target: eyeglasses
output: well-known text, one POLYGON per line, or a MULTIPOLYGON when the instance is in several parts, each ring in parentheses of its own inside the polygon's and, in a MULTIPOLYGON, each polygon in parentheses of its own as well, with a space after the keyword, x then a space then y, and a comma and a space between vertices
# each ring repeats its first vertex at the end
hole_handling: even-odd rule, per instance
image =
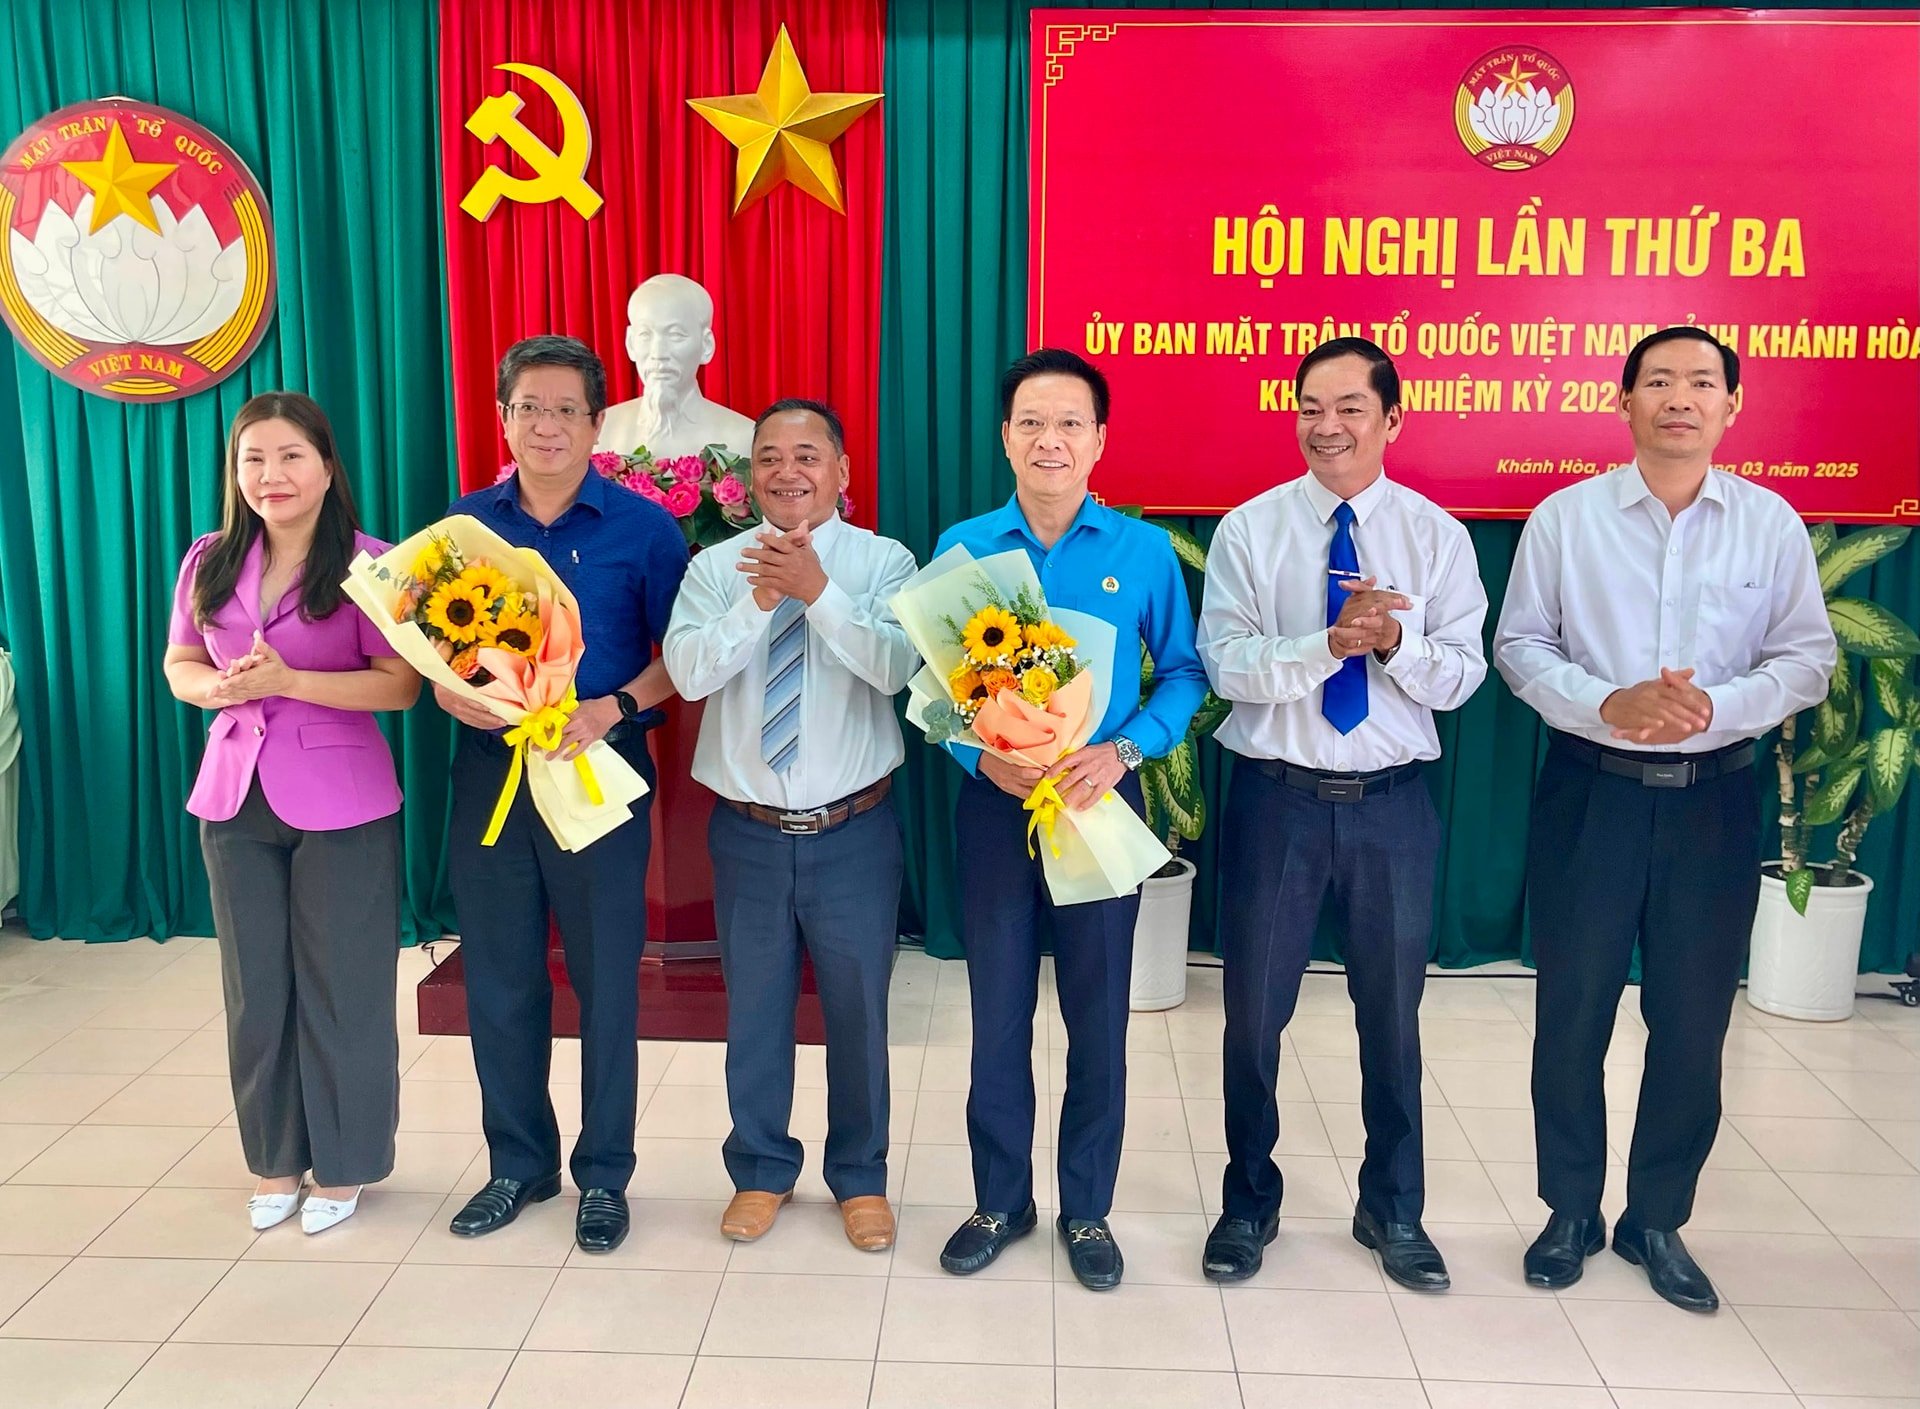
POLYGON ((1012 428, 1015 433, 1026 436, 1039 436, 1050 424, 1062 437, 1073 439, 1080 437, 1093 429, 1093 423, 1080 417, 1070 415, 1050 422, 1036 416, 1024 415, 1013 420, 1012 428))
POLYGON ((586 409, 572 405, 549 407, 528 401, 503 403, 503 410, 519 424, 533 424, 543 417, 550 417, 564 429, 571 430, 589 421, 592 417, 586 409))

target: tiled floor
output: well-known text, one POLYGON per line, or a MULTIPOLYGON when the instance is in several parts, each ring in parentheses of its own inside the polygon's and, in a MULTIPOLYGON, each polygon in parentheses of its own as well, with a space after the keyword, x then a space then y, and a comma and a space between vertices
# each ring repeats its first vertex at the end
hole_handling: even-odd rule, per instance
MULTIPOLYGON (((1526 1086, 1533 985, 1525 977, 1436 976, 1424 1004, 1430 1226, 1455 1270, 1451 1295, 1425 1298, 1390 1287, 1345 1228, 1362 1141, 1350 1006, 1337 975, 1310 976, 1289 1038, 1281 1083, 1286 1219, 1260 1278, 1222 1291, 1201 1279, 1197 1260, 1222 1171, 1219 972, 1196 969, 1184 1007, 1133 1018, 1127 1146, 1113 1222, 1129 1263, 1123 1289, 1098 1297, 1075 1286, 1050 1238, 1035 1235, 969 1281, 942 1274, 936 1251, 971 1203, 964 1117, 969 1012, 963 966, 903 953, 893 982, 894 1198, 902 1202, 899 1247, 878 1258, 847 1247, 816 1169, 825 1123, 822 1052, 803 1050, 794 1125, 816 1167, 766 1242, 735 1247, 715 1230, 727 1189, 718 1151, 726 1126, 720 1047, 644 1043, 634 1235, 614 1256, 588 1260, 572 1248, 569 1198, 536 1207, 505 1233, 468 1243, 446 1234, 445 1220, 486 1172, 470 1056, 463 1040, 405 1035, 400 1169, 347 1224, 310 1240, 294 1224, 252 1235, 225 1071, 217 956, 211 944, 43 945, 0 933, 0 1408, 83 1409, 625 1406, 965 1406, 1528 1409, 1920 1408, 1920 1011, 1866 1000, 1847 1024, 1815 1026, 1768 1019, 1740 1003, 1727 1049, 1726 1116, 1688 1237, 1729 1303, 1715 1318, 1689 1316, 1653 1299, 1641 1275, 1608 1254, 1559 1297, 1524 1287, 1518 1257, 1539 1223, 1526 1086)), ((1632 990, 1621 1010, 1608 1085, 1616 1153, 1629 1140, 1642 1034, 1632 990)), ((1057 1117, 1066 1035, 1056 1016, 1040 1025, 1035 1071, 1057 1117)), ((558 1043, 553 1072, 562 1130, 577 1127, 578 1049, 558 1043)), ((402 1031, 426 957, 403 957, 402 1031)), ((1045 1148, 1036 1152, 1043 1204, 1053 1181, 1045 1148)))

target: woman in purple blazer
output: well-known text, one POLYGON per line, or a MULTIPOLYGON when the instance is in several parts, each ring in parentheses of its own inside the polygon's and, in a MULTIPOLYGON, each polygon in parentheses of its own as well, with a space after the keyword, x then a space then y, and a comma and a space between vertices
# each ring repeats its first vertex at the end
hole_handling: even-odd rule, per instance
POLYGON ((176 698, 215 712, 189 811, 199 818, 221 956, 231 1075, 244 1154, 260 1182, 247 1208, 256 1230, 290 1218, 309 1169, 314 1187, 301 1212, 304 1231, 316 1233, 353 1213, 362 1187, 392 1171, 399 1098, 395 998, 399 927, 399 812, 401 800, 391 753, 372 715, 413 705, 421 681, 339 588, 357 551, 379 554, 388 546, 361 533, 328 420, 316 402, 298 393, 272 391, 249 400, 234 419, 228 442, 223 527, 193 543, 179 573, 164 670, 176 698))

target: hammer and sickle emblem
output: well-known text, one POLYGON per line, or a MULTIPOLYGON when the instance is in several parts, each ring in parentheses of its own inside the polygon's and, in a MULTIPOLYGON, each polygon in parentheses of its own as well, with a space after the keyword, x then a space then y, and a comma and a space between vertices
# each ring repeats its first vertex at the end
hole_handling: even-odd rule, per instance
POLYGON ((583 178, 592 152, 592 132, 583 106, 571 89, 553 73, 533 65, 510 62, 497 65, 498 69, 526 77, 545 92, 558 110, 562 125, 561 150, 557 154, 519 120, 523 99, 511 90, 485 98, 465 122, 466 129, 484 143, 503 142, 538 174, 532 178, 513 177, 499 167, 488 167, 463 198, 460 209, 479 222, 488 219, 503 198, 528 204, 564 199, 584 220, 594 216, 604 201, 583 178))

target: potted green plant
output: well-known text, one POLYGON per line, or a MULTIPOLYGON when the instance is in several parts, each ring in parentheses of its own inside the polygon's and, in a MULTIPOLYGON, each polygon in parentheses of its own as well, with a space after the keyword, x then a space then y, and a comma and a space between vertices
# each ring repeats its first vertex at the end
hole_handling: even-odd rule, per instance
MULTIPOLYGON (((1206 810, 1198 763, 1198 740, 1213 734, 1231 707, 1208 690, 1184 737, 1167 756, 1145 760, 1139 771, 1145 804, 1145 821, 1172 853, 1172 859, 1144 883, 1135 934, 1130 1003, 1135 1011, 1155 1011, 1173 1007, 1184 1001, 1195 866, 1179 854, 1182 842, 1198 840, 1206 824, 1206 810)), ((1208 552, 1195 537, 1174 525, 1150 520, 1167 532, 1182 563, 1204 575, 1208 552)), ((1143 699, 1152 692, 1153 662, 1143 655, 1141 685, 1143 699)))
POLYGON ((1916 765, 1915 733, 1920 730, 1920 700, 1912 676, 1913 657, 1920 652, 1920 636, 1894 613, 1870 600, 1836 595, 1850 578, 1907 542, 1906 527, 1874 526, 1842 536, 1829 522, 1810 529, 1828 612, 1840 649, 1826 699, 1813 709, 1783 722, 1774 749, 1780 800, 1781 859, 1764 863, 1749 964, 1748 1002, 1766 1012, 1807 1020, 1830 1021, 1851 1017, 1862 933, 1872 880, 1854 868, 1858 849, 1872 818, 1895 807, 1916 765), (1829 861, 1810 859, 1813 829, 1840 823, 1829 861))

